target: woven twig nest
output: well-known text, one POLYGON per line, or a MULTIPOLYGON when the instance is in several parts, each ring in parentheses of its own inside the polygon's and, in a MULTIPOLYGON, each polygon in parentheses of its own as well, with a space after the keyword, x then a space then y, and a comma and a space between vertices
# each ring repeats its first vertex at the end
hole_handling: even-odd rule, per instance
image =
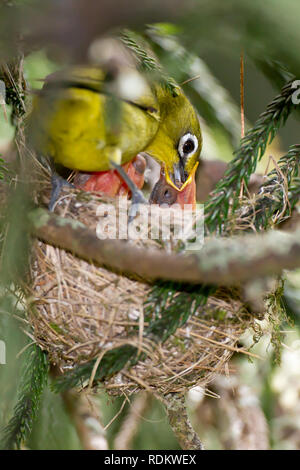
MULTIPOLYGON (((130 368, 125 368, 117 374, 105 380, 104 384, 108 392, 118 394, 122 392, 129 393, 144 388, 165 394, 171 392, 183 392, 194 386, 206 384, 218 373, 223 371, 234 351, 239 337, 251 324, 253 319, 240 299, 237 290, 220 289, 210 297, 206 306, 198 309, 195 315, 163 344, 159 344, 142 336, 146 326, 143 307, 152 285, 147 280, 131 278, 84 261, 61 249, 36 241, 34 257, 32 264, 32 283, 28 297, 29 313, 36 341, 44 350, 48 351, 51 362, 59 366, 62 371, 69 370, 94 358, 101 358, 105 352, 125 344, 135 345, 140 351, 146 352, 147 357, 130 368)), ((72 190, 62 195, 56 207, 55 212, 65 217, 74 218, 94 230, 99 222, 96 211, 99 215, 99 204, 116 204, 116 202, 93 194, 72 190)), ((150 240, 123 241, 159 250, 176 250, 177 244, 171 241, 165 242, 150 240)))

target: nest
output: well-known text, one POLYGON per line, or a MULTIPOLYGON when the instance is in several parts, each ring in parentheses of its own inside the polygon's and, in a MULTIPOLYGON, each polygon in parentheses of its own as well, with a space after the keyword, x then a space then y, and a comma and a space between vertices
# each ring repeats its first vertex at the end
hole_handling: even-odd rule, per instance
MULTIPOLYGON (((237 343, 241 335, 253 322, 253 318, 241 300, 236 289, 219 289, 208 301, 205 307, 199 308, 183 327, 179 328, 166 342, 158 344, 150 339, 146 339, 143 333, 147 325, 144 318, 144 303, 152 287, 146 279, 133 278, 84 261, 61 249, 36 241, 31 271, 32 284, 28 293, 29 318, 33 328, 36 342, 49 353, 50 361, 58 366, 63 372, 96 358, 101 359, 105 352, 126 344, 131 344, 146 353, 146 358, 130 368, 125 368, 117 374, 106 379, 104 383, 106 390, 112 394, 129 393, 144 389, 163 394, 174 392, 182 393, 195 386, 204 386, 218 373, 222 373, 232 354, 238 350, 237 343)), ((54 211, 62 216, 75 219, 96 230, 99 219, 99 205, 111 205, 117 202, 92 194, 74 190, 63 193, 54 211)), ((132 243, 159 250, 178 250, 178 243, 173 240, 166 241, 147 239, 149 240, 129 240, 123 243, 132 243)), ((103 217, 107 216, 104 211, 100 211, 103 217)), ((121 215, 116 210, 117 218, 121 215)))

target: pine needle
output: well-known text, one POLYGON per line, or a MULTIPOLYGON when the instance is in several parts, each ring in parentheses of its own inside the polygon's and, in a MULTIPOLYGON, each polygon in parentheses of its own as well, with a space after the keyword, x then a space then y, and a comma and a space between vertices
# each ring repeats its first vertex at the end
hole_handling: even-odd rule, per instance
POLYGON ((36 417, 42 393, 47 382, 48 370, 48 362, 45 354, 38 346, 34 345, 28 350, 23 359, 24 368, 18 393, 17 403, 14 409, 12 417, 9 422, 1 431, 0 449, 6 450, 19 449, 21 445, 30 435, 33 423, 36 417))
POLYGON ((255 171, 257 163, 263 156, 267 146, 274 138, 278 130, 285 122, 294 107, 291 100, 292 95, 294 91, 291 81, 287 85, 282 88, 281 92, 268 106, 266 111, 260 117, 252 129, 249 130, 241 141, 240 147, 235 153, 235 157, 230 163, 224 177, 217 185, 205 209, 206 215, 206 229, 211 232, 217 231, 221 233, 225 231, 227 227, 229 213, 235 211, 238 206, 241 186, 243 183, 247 187, 251 174, 255 171))

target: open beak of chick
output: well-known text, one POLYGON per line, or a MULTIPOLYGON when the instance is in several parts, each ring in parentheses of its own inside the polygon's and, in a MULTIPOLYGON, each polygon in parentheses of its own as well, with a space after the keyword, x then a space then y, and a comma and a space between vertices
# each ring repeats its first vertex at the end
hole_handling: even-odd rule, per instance
POLYGON ((197 162, 186 179, 179 166, 174 166, 174 171, 170 174, 166 168, 162 168, 161 171, 160 178, 153 188, 150 198, 150 204, 156 204, 170 206, 177 204, 183 209, 185 205, 189 205, 194 210, 196 206, 196 190, 195 175, 199 162, 197 162))
MULTIPOLYGON (((74 179, 74 185, 79 188, 85 191, 101 193, 110 197, 121 196, 126 196, 131 193, 126 183, 115 169, 105 171, 85 173, 83 172, 78 172, 74 179)), ((138 189, 142 189, 144 182, 144 175, 146 168, 146 161, 144 157, 138 154, 133 160, 122 165, 125 172, 138 189)))

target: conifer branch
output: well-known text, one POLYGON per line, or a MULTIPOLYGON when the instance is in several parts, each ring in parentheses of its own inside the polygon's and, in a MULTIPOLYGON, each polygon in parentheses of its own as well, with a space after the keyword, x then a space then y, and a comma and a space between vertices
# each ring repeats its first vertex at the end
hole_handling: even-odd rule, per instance
POLYGON ((258 196, 254 206, 249 207, 247 210, 243 209, 239 224, 243 229, 243 219, 245 222, 245 227, 250 219, 257 231, 264 230, 268 227, 282 222, 291 216, 293 209, 300 199, 300 180, 299 176, 300 166, 300 144, 292 145, 287 154, 280 158, 276 168, 269 173, 265 182, 260 188, 258 196))
POLYGON ((200 115, 210 124, 220 126, 229 134, 234 145, 237 146, 240 141, 240 113, 236 104, 228 92, 213 74, 207 65, 202 59, 185 48, 176 37, 175 35, 166 34, 164 30, 164 26, 158 25, 154 25, 149 27, 146 31, 147 39, 149 39, 151 44, 155 44, 155 49, 161 57, 165 53, 169 62, 173 65, 176 80, 180 83, 184 90, 186 86, 192 89, 194 99, 193 103, 197 108, 197 101, 200 101, 200 115))
POLYGON ((282 88, 281 92, 268 106, 266 111, 260 117, 252 129, 248 131, 242 140, 239 148, 235 153, 235 157, 230 163, 224 177, 217 185, 209 201, 206 206, 206 224, 207 230, 211 232, 215 231, 222 232, 226 229, 230 210, 234 212, 238 205, 238 199, 242 183, 247 187, 251 174, 254 173, 257 163, 263 156, 267 145, 272 141, 278 130, 285 122, 290 113, 294 107, 292 100, 292 94, 296 91, 292 87, 292 82, 290 82, 282 88))
POLYGON ((131 50, 138 61, 140 70, 146 73, 150 74, 150 79, 152 73, 155 77, 169 92, 173 96, 178 96, 178 86, 172 77, 168 76, 163 69, 150 50, 149 44, 145 43, 141 37, 136 33, 130 30, 124 30, 121 35, 121 39, 124 44, 131 50))
POLYGON ((22 443, 26 441, 31 431, 33 423, 36 417, 39 406, 42 393, 47 382, 48 370, 48 362, 45 354, 37 345, 33 345, 26 353, 23 360, 24 368, 19 389, 17 403, 14 409, 12 417, 9 422, 1 431, 0 449, 6 450, 19 449, 22 443))
POLYGON ((204 450, 204 447, 198 435, 194 430, 190 422, 187 412, 184 395, 176 393, 172 393, 164 396, 158 396, 161 402, 163 403, 168 417, 169 423, 182 449, 187 450, 204 450))

